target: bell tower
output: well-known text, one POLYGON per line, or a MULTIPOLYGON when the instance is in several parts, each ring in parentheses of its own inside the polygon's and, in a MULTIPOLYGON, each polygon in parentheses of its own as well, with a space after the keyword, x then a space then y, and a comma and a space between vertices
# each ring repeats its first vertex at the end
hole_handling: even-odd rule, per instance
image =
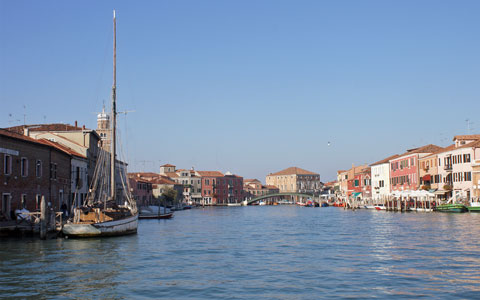
POLYGON ((102 142, 102 148, 105 150, 110 151, 111 136, 110 121, 110 117, 105 111, 105 105, 104 105, 101 113, 97 115, 97 127, 96 132, 100 135, 102 142))

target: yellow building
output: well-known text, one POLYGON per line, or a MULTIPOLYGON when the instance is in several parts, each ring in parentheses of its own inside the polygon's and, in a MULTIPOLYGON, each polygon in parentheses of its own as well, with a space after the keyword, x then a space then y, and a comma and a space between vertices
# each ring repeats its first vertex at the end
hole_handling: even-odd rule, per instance
POLYGON ((266 176, 266 185, 275 186, 279 188, 280 193, 290 192, 311 193, 317 192, 321 190, 320 176, 318 173, 314 173, 300 168, 295 167, 291 167, 275 173, 272 173, 266 176))

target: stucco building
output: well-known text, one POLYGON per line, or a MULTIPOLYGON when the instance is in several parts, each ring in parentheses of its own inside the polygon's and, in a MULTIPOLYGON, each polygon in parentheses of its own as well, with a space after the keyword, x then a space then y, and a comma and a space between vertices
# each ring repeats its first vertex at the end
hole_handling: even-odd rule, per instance
POLYGON ((398 157, 394 158, 389 161, 390 165, 390 179, 391 191, 417 190, 420 186, 419 173, 419 159, 429 155, 442 149, 441 147, 432 144, 421 147, 407 150, 408 151, 398 157))
POLYGON ((291 167, 275 173, 272 173, 266 176, 266 184, 268 185, 275 186, 279 188, 280 193, 292 192, 299 193, 319 193, 322 187, 319 174, 296 167, 291 167))
POLYGON ((390 166, 389 161, 398 157, 399 155, 396 154, 389 157, 374 163, 370 165, 371 167, 371 176, 372 186, 371 184, 372 192, 372 199, 376 200, 380 200, 386 198, 390 193, 390 166))

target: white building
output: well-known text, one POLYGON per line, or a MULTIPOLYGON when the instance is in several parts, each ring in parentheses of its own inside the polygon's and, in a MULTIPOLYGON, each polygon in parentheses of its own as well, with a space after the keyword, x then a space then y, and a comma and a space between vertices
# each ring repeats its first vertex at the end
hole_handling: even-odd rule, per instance
POLYGON ((480 135, 460 135, 454 137, 454 147, 450 147, 451 150, 443 152, 438 154, 438 172, 443 183, 441 187, 448 198, 453 197, 455 201, 468 200, 474 195, 474 188, 472 172, 473 171, 472 166, 474 162, 480 155, 480 135))
POLYGON ((377 162, 370 165, 371 166, 372 196, 373 200, 380 200, 390 194, 390 165, 389 160, 399 157, 400 156, 396 154, 377 162))

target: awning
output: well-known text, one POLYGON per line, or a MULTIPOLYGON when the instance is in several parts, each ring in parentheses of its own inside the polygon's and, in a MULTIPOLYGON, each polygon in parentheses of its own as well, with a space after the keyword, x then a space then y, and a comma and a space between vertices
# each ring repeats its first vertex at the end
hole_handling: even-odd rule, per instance
POLYGON ((446 193, 447 191, 442 190, 438 190, 433 193, 437 195, 442 195, 446 193))
POLYGON ((352 194, 352 196, 357 197, 361 195, 363 193, 359 192, 356 192, 352 194))
POLYGON ((430 181, 431 179, 431 175, 427 174, 428 175, 425 175, 422 177, 423 181, 430 181))

